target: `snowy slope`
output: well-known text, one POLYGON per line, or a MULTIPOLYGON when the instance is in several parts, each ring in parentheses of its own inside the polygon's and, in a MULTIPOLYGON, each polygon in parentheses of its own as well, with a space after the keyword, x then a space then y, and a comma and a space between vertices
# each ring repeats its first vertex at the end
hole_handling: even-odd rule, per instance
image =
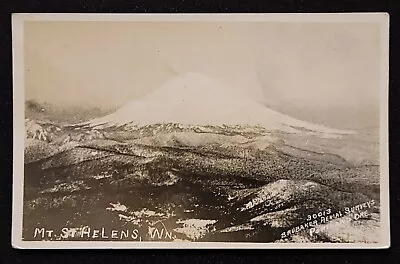
POLYGON ((272 110, 250 99, 237 94, 233 94, 223 83, 198 73, 187 73, 171 79, 154 92, 137 100, 131 102, 109 115, 91 120, 84 124, 93 127, 100 126, 105 127, 128 125, 136 125, 140 126, 161 123, 177 123, 187 125, 258 125, 268 129, 295 132, 297 127, 323 133, 345 134, 354 132, 334 129, 299 120, 272 110))

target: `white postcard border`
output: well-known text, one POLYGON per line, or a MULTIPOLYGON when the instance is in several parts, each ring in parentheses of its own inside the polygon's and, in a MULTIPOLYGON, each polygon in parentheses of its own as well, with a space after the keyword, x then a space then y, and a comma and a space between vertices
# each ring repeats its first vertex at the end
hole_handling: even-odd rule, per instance
POLYGON ((385 13, 291 13, 251 14, 246 14, 12 14, 12 21, 13 83, 13 136, 13 188, 12 247, 22 249, 167 249, 288 249, 380 249, 390 247, 389 191, 388 115, 389 55, 389 15, 385 13), (98 241, 22 241, 23 202, 24 148, 24 27, 24 21, 128 21, 203 22, 207 21, 234 22, 279 22, 336 23, 354 22, 367 23, 381 23, 381 47, 382 57, 381 61, 380 114, 380 168, 381 232, 382 238, 380 243, 369 244, 361 243, 256 243, 194 242, 122 242, 112 241, 108 242, 98 241))

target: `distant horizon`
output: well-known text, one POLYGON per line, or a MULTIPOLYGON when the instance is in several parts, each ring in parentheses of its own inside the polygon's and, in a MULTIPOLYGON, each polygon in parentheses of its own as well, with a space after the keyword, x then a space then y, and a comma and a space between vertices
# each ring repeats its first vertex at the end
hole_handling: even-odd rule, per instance
POLYGON ((174 75, 189 71, 203 72, 211 77, 224 80, 231 84, 232 91, 237 91, 273 109, 300 119, 338 128, 349 128, 379 126, 380 84, 380 23, 291 23, 269 22, 258 23, 244 22, 162 22, 35 22, 25 22, 25 85, 26 98, 50 103, 61 108, 115 109, 155 90, 174 75))
MULTIPOLYGON (((379 123, 369 120, 365 120, 359 125, 354 125, 354 118, 350 115, 348 110, 342 109, 335 109, 334 111, 328 110, 319 114, 322 116, 337 115, 338 112, 342 111, 342 119, 336 123, 314 115, 311 111, 308 112, 304 110, 300 111, 296 108, 290 109, 287 106, 285 110, 264 103, 264 106, 297 119, 331 127, 341 129, 355 129, 361 131, 366 129, 379 130, 379 123)), ((112 106, 89 106, 81 105, 59 106, 50 102, 42 101, 34 99, 28 99, 24 102, 34 101, 40 104, 47 104, 55 108, 59 111, 62 111, 66 120, 72 120, 80 122, 88 121, 92 119, 113 113, 124 105, 111 107, 112 106)), ((370 115, 377 114, 376 111, 370 110, 370 115)), ((379 117, 375 117, 375 119, 379 119, 379 117)))

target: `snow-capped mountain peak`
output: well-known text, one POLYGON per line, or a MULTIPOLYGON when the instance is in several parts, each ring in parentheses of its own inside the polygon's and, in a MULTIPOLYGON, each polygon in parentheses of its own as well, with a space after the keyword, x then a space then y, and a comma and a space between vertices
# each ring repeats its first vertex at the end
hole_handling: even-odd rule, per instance
POLYGON ((278 112, 266 107, 251 99, 232 92, 221 81, 210 78, 200 73, 187 73, 172 78, 163 84, 160 88, 145 96, 132 101, 111 114, 103 117, 94 119, 84 124, 93 127, 108 127, 128 125, 142 126, 161 123, 175 123, 187 125, 197 125, 201 126, 208 125, 248 125, 261 126, 267 129, 274 130, 280 130, 288 132, 295 132, 299 128, 316 132, 325 133, 343 134, 354 133, 354 131, 346 131, 329 128, 296 119, 278 112))

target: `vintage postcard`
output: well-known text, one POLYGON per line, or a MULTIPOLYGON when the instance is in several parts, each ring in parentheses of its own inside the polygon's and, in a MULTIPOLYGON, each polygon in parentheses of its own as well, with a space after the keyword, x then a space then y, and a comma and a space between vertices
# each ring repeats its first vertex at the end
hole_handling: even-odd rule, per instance
POLYGON ((17 248, 179 248, 386 248, 390 246, 389 215, 388 126, 389 15, 385 13, 349 13, 343 14, 13 14, 14 165, 12 245, 17 248))

